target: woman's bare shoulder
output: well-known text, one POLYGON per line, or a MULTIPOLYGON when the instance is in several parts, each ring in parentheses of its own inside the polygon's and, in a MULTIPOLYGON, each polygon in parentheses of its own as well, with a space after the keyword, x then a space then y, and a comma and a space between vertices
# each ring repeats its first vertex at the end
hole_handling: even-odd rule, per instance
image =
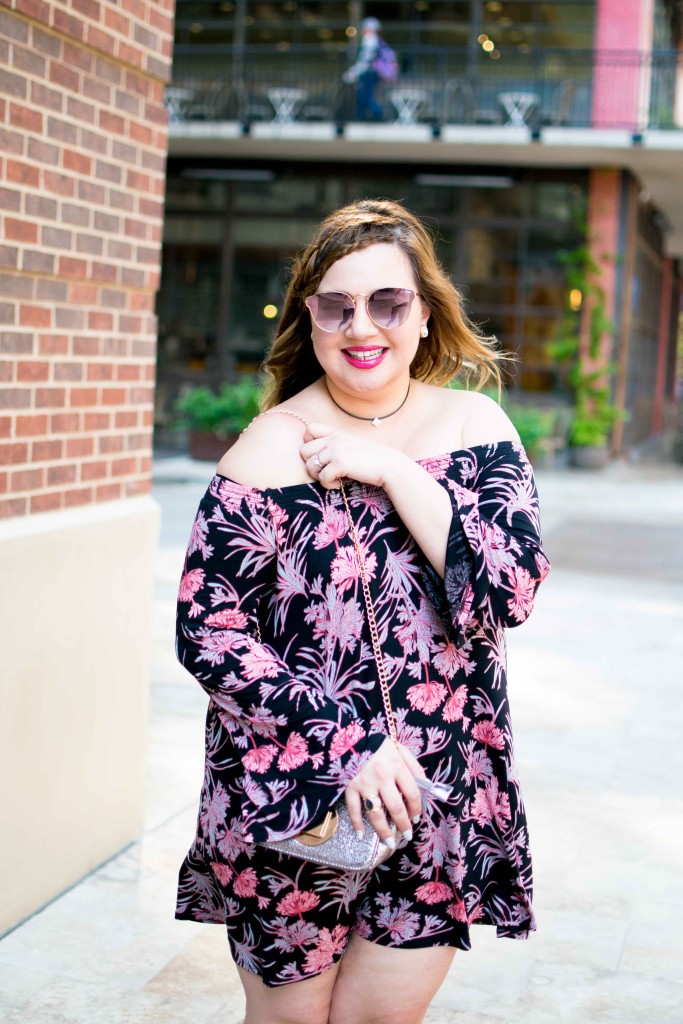
POLYGON ((303 420, 290 414, 280 414, 270 412, 256 417, 221 459, 216 472, 252 488, 275 488, 311 482, 300 455, 300 448, 304 438, 305 424, 303 420))
POLYGON ((519 442, 519 436, 516 429, 498 402, 486 395, 479 392, 468 392, 459 392, 463 398, 463 447, 468 448, 478 445, 486 444, 498 441, 508 441, 519 442))
POLYGON ((462 447, 466 448, 498 441, 519 441, 519 436, 514 426, 507 415, 495 400, 481 392, 456 389, 440 388, 440 407, 443 415, 458 425, 462 447))

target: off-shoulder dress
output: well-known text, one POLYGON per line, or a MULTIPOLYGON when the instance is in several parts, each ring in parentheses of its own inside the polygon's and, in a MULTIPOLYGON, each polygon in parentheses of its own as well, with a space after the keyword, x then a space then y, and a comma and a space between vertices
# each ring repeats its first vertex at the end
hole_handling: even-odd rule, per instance
POLYGON ((430 566, 383 490, 351 481, 345 488, 363 551, 401 741, 416 755, 429 777, 452 785, 452 797, 428 804, 413 837, 379 868, 360 877, 281 856, 255 843, 291 836, 320 819, 387 736, 364 605, 359 569, 340 492, 312 483, 258 490, 215 474, 202 500, 193 526, 178 598, 177 655, 208 694, 205 771, 196 837, 180 870, 177 918, 226 923, 235 960, 271 984, 283 984, 320 973, 341 956, 351 931, 384 944, 407 947, 446 945, 469 949, 471 923, 494 924, 499 936, 524 939, 536 927, 532 906, 532 873, 527 824, 515 763, 507 692, 505 629, 525 621, 549 565, 541 546, 538 500, 532 469, 520 445, 505 440, 418 461, 445 489, 453 502, 444 580, 430 566))

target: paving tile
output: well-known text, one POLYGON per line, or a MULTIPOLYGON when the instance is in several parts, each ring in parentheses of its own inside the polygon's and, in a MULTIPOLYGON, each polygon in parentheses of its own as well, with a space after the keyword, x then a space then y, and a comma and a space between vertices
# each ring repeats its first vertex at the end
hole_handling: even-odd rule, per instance
POLYGON ((683 1018, 683 990, 674 983, 629 972, 603 970, 567 961, 553 964, 538 961, 531 974, 528 987, 514 1010, 506 1020, 506 1024, 679 1024, 683 1018))
POLYGON ((194 993, 208 1011, 214 1003, 218 1007, 225 1004, 229 997, 236 998, 240 1006, 244 1004, 243 990, 235 967, 230 955, 225 929, 219 926, 208 926, 201 929, 200 934, 186 945, 182 951, 165 965, 162 970, 146 983, 144 991, 157 993, 162 995, 187 997, 187 993, 194 993))
POLYGON ((505 1019, 500 1016, 494 1016, 477 1012, 441 1009, 430 1009, 424 1019, 424 1024, 500 1024, 505 1019))
POLYGON ((96 984, 57 976, 48 984, 43 986, 16 1008, 0 1019, 2 1024, 163 1024, 185 1024, 194 1019, 195 1006, 191 998, 128 990, 114 985, 96 984))

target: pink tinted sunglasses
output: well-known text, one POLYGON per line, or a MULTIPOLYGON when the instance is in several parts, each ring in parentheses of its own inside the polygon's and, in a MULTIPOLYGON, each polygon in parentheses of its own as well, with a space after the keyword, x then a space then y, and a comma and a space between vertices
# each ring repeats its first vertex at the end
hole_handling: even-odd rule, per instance
POLYGON ((304 300, 316 325, 324 332, 332 333, 344 329, 351 321, 355 312, 357 299, 365 298, 368 316, 380 328, 387 329, 401 326, 407 318, 416 294, 413 290, 405 288, 381 288, 367 296, 360 295, 355 297, 343 292, 333 292, 310 295, 304 300))

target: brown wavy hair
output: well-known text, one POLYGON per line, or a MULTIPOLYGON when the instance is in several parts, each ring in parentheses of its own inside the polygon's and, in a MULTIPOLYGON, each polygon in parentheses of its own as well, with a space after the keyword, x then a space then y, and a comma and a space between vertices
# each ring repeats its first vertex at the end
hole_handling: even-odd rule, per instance
POLYGON ((429 336, 421 342, 410 368, 411 376, 419 380, 440 385, 446 384, 462 372, 477 389, 493 379, 500 390, 501 376, 498 364, 501 358, 495 338, 483 334, 467 317, 460 294, 438 261, 431 236, 419 220, 399 203, 383 199, 363 199, 337 210, 322 222, 311 242, 293 261, 291 275, 277 332, 263 365, 266 381, 262 409, 269 409, 292 397, 324 374, 312 346, 310 316, 303 300, 316 291, 327 270, 340 259, 354 252, 379 243, 398 244, 409 259, 420 294, 430 310, 429 336))

